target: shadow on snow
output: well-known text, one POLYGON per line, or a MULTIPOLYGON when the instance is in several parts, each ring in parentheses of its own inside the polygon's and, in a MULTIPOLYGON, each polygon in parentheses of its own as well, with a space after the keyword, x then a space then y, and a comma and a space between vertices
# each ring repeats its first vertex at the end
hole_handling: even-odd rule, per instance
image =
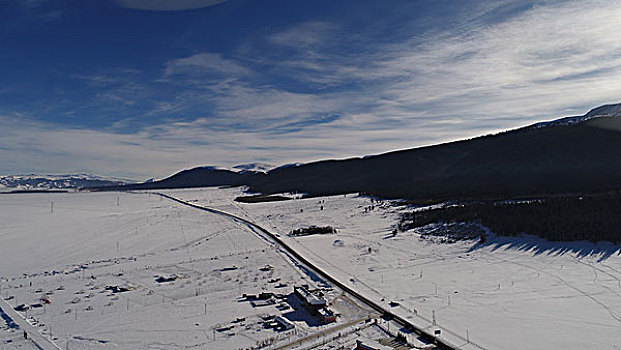
POLYGON ((621 246, 605 241, 594 243, 587 241, 559 242, 553 242, 534 236, 529 235, 505 237, 492 234, 488 234, 485 243, 478 242, 469 249, 469 253, 477 250, 490 247, 491 251, 506 250, 514 250, 531 253, 535 256, 543 255, 554 256, 561 256, 568 253, 575 255, 577 258, 592 257, 596 258, 599 262, 603 261, 614 255, 621 255, 621 246))

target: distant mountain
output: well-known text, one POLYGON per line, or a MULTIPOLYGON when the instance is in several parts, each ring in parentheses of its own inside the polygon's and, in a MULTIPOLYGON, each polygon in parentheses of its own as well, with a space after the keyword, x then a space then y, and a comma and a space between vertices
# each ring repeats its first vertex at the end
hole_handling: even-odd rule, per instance
POLYGON ((610 116, 621 116, 621 103, 619 104, 614 104, 606 105, 596 108, 595 108, 588 112, 585 116, 589 117, 610 116))
POLYGON ((91 188, 91 190, 101 191, 116 190, 135 190, 158 189, 183 188, 221 186, 240 186, 252 182, 254 177, 259 176, 265 176, 265 173, 254 171, 233 171, 210 166, 200 167, 182 171, 167 178, 156 181, 151 180, 145 183, 114 186, 106 186, 91 188))
POLYGON ((68 175, 38 175, 30 174, 28 175, 0 175, 0 191, 22 191, 43 190, 66 189, 71 189, 88 188, 102 186, 115 186, 124 184, 129 181, 113 178, 108 178, 97 176, 84 174, 68 175))
POLYGON ((272 169, 266 173, 254 171, 233 171, 211 168, 197 168, 183 171, 164 180, 137 185, 126 186, 116 189, 198 187, 203 186, 248 185, 251 192, 267 194, 291 192, 305 193, 312 196, 361 192, 387 198, 405 198, 419 200, 469 199, 491 199, 621 190, 621 103, 599 107, 582 116, 570 117, 532 125, 498 134, 442 144, 344 160, 327 160, 304 164, 297 163, 272 169))

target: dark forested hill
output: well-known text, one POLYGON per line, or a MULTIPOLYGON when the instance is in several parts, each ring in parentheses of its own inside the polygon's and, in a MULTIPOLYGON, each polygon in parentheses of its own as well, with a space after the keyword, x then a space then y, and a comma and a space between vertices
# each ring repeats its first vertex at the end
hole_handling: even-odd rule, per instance
POLYGON ((405 150, 363 158, 324 161, 274 170, 250 184, 250 189, 257 192, 272 193, 292 191, 303 192, 313 195, 362 192, 390 198, 433 199, 498 198, 574 192, 597 192, 621 188, 621 116, 601 116, 595 118, 568 123, 552 123, 540 126, 528 127, 499 134, 434 146, 405 150))

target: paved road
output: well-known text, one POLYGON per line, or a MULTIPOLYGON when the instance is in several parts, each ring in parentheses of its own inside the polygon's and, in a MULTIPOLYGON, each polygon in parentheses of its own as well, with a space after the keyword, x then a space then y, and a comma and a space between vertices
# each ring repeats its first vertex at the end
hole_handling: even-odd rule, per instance
MULTIPOLYGON (((460 345, 455 345, 447 339, 434 336, 429 328, 417 325, 406 319, 386 309, 381 305, 362 295, 314 264, 283 241, 275 234, 265 229, 259 225, 245 218, 218 209, 202 206, 192 203, 161 193, 155 193, 163 197, 179 203, 185 205, 212 213, 226 216, 232 219, 240 221, 256 229, 276 243, 299 262, 305 265, 316 273, 359 301, 367 305, 381 314, 384 319, 388 319, 417 334, 428 342, 433 342, 441 349, 457 350, 460 349, 474 349, 487 350, 476 344, 468 342, 460 345)), ((459 341, 465 341, 462 336, 454 335, 450 338, 459 341)))
POLYGON ((23 330, 27 332, 29 340, 40 350, 61 350, 61 348, 59 347, 50 340, 37 331, 39 330, 33 326, 29 323, 17 312, 13 308, 9 303, 2 298, 0 298, 0 312, 4 313, 8 317, 23 330))

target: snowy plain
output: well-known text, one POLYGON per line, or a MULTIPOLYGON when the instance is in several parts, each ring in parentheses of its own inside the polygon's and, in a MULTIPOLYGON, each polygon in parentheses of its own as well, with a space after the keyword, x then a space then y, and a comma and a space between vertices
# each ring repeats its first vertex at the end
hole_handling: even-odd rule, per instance
MULTIPOLYGON (((22 338, 22 330, 38 332, 55 343, 58 348, 83 349, 169 349, 190 348, 213 349, 238 349, 281 346, 322 331, 329 339, 331 327, 338 326, 343 334, 361 327, 366 334, 377 334, 378 330, 358 322, 371 314, 325 283, 316 283, 308 272, 298 266, 276 246, 258 235, 246 225, 227 218, 191 208, 150 193, 35 193, 1 195, 0 200, 0 294, 3 299, 2 309, 9 305, 14 308, 21 304, 38 305, 20 313, 29 323, 28 329, 17 329, 5 316, 0 333, 0 349, 32 349, 32 344, 22 338), (327 326, 319 324, 303 311, 291 309, 279 310, 277 306, 287 304, 283 302, 256 308, 239 296, 269 292, 291 295, 293 286, 300 284, 329 288, 324 291, 334 310, 342 315, 337 323, 327 326), (284 315, 295 322, 296 329, 284 332, 263 328, 265 315, 284 315), (175 278, 171 281, 157 282, 157 277, 175 278)), ((317 340, 311 338, 304 346, 317 340)))
POLYGON ((313 261, 370 298, 386 304, 394 300, 400 305, 390 309, 424 328, 433 329, 433 318, 443 330, 488 349, 621 349, 621 259, 619 247, 605 242, 594 244, 587 242, 553 243, 534 237, 504 237, 490 236, 485 244, 474 241, 461 241, 453 244, 441 243, 423 237, 415 230, 392 235, 400 211, 409 210, 395 202, 374 200, 368 197, 353 195, 303 199, 280 202, 246 204, 229 201, 238 194, 237 189, 221 190, 214 196, 210 189, 172 191, 176 196, 233 212, 251 219, 280 234, 286 241, 313 261), (291 230, 311 225, 336 227, 338 234, 298 237, 287 237, 291 230))
MULTIPOLYGON (((55 341, 60 348, 83 349, 170 349, 183 348, 240 349, 274 341, 272 349, 332 328, 349 324, 369 315, 369 311, 340 296, 338 289, 326 293, 341 315, 336 326, 310 325, 300 316, 295 332, 281 333, 261 327, 261 316, 280 312, 272 306, 257 309, 239 299, 240 294, 265 291, 290 293, 293 284, 316 282, 276 247, 243 224, 163 199, 153 193, 43 193, 0 196, 0 295, 13 306, 36 302, 44 294, 53 302, 24 314, 39 332, 55 341), (174 282, 156 283, 156 276, 178 276, 174 282), (116 293, 106 287, 128 287, 128 291, 116 293), (275 268, 265 273, 259 268, 269 264, 275 268), (267 281, 279 278, 286 288, 267 281)), ((165 193, 197 204, 217 208, 244 217, 276 233, 306 257, 363 294, 426 329, 442 328, 443 334, 479 345, 482 349, 617 349, 621 348, 621 259, 618 246, 585 243, 550 243, 533 237, 509 238, 490 236, 484 245, 472 240, 448 244, 424 238, 415 230, 392 234, 401 211, 410 209, 391 202, 354 195, 301 199, 280 202, 245 204, 232 200, 244 192, 239 188, 226 189, 206 188, 164 191, 165 193), (297 237, 286 236, 291 230, 312 225, 336 227, 337 234, 297 237), (400 305, 390 307, 391 300, 400 305)), ((324 346, 291 346, 287 348, 350 348, 357 337, 379 338, 383 333, 374 327, 367 327, 324 346)), ((3 349, 30 349, 28 342, 18 341, 19 333, 5 326, 0 332, 3 349)))

